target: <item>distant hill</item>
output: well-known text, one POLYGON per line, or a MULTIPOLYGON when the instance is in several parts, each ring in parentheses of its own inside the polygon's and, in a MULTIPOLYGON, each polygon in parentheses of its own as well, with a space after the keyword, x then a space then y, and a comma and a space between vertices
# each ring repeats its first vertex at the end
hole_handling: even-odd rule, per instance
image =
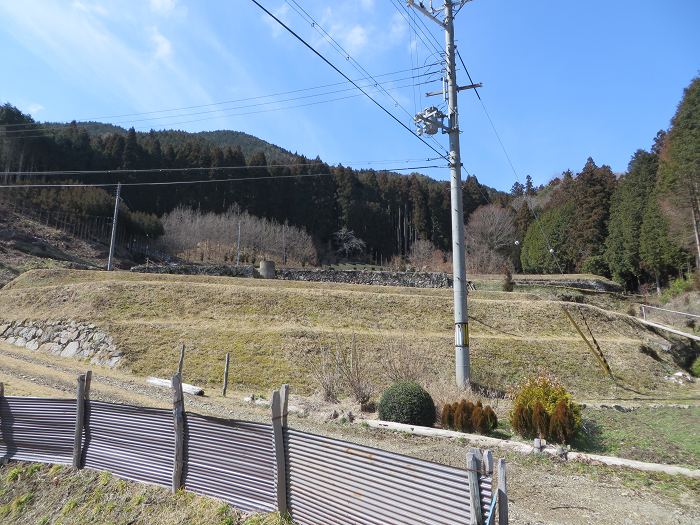
MULTIPOLYGON (((197 132, 190 132, 179 130, 163 130, 154 132, 164 148, 170 145, 176 147, 193 138, 200 139, 209 145, 223 148, 230 147, 234 149, 239 147, 246 158, 250 158, 254 153, 263 152, 268 161, 283 162, 292 162, 298 155, 245 132, 229 130, 221 130, 197 132)), ((91 136, 96 136, 108 134, 114 134, 127 135, 127 129, 113 124, 90 121, 76 122, 78 126, 85 128, 91 136)), ((69 123, 44 123, 48 126, 58 128, 68 127, 69 123)), ((145 136, 150 132, 137 132, 137 136, 145 136)))

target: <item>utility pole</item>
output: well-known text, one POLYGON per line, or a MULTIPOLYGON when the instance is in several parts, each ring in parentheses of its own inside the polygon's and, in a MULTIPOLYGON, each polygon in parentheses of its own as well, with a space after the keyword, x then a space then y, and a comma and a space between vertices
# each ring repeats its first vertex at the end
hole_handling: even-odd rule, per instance
POLYGON ((121 183, 118 183, 116 191, 115 204, 113 216, 113 220, 110 245, 108 259, 107 267, 107 271, 112 271, 112 262, 116 239, 116 234, 118 215, 118 208, 119 204, 121 187, 121 183))
POLYGON ((470 364, 465 249, 460 150, 457 93, 462 90, 481 87, 480 83, 461 87, 457 83, 456 72, 454 34, 454 6, 460 8, 470 0, 444 0, 444 5, 439 8, 433 8, 431 0, 429 8, 425 6, 423 1, 416 4, 414 0, 407 0, 408 6, 414 8, 444 29, 445 35, 446 69, 447 92, 443 91, 427 93, 425 96, 446 95, 448 106, 448 115, 443 114, 435 107, 429 107, 415 117, 419 135, 425 134, 434 135, 439 129, 449 135, 449 161, 451 176, 451 191, 453 263, 454 329, 454 335, 456 382, 459 387, 467 387, 470 381, 470 364), (447 126, 442 122, 448 117, 447 126))

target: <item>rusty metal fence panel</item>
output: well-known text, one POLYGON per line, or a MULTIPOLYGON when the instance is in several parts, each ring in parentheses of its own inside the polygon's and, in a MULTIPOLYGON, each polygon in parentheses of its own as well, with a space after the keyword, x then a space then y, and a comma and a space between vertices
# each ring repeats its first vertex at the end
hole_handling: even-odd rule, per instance
POLYGON ((275 457, 272 430, 271 425, 201 416, 196 414, 186 413, 186 433, 185 488, 194 492, 219 498, 245 511, 276 512, 275 457))
POLYGON ((76 401, 65 399, 51 399, 20 397, 0 397, 0 458, 29 461, 65 464, 72 464, 76 413, 76 401))
MULTIPOLYGON (((469 482, 466 470, 450 467, 376 449, 293 430, 285 429, 285 443, 287 451, 288 502, 292 518, 300 525, 329 525, 370 524, 383 525, 414 524, 452 525, 469 523, 470 510, 469 499, 469 482)), ((490 497, 482 499, 482 505, 487 509, 491 502, 490 497)), ((490 480, 483 480, 481 484, 490 491, 490 480)))
POLYGON ((84 442, 84 465, 89 468, 109 471, 122 478, 170 487, 172 480, 174 441, 173 416, 170 410, 156 409, 89 401, 87 405, 84 442))

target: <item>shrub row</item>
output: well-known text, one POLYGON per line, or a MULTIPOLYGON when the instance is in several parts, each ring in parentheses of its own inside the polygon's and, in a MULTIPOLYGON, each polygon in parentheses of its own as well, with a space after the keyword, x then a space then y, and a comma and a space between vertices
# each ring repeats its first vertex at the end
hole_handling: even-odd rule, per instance
POLYGON ((469 433, 477 432, 483 434, 488 434, 496 428, 498 423, 497 417, 490 405, 484 407, 481 401, 474 403, 464 400, 450 404, 445 404, 442 409, 441 422, 443 428, 469 433))

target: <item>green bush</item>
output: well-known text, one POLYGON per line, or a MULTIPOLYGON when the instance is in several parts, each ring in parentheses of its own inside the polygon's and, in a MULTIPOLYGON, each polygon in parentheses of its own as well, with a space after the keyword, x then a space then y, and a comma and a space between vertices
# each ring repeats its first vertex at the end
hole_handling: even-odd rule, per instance
POLYGON ((390 386, 383 394, 379 402, 378 409, 379 418, 383 420, 422 426, 432 426, 436 418, 436 410, 435 405, 429 393, 416 383, 411 381, 400 381, 390 386))
POLYGON ((573 402, 571 396, 563 386, 555 380, 546 376, 540 376, 529 380, 521 386, 514 398, 513 410, 510 415, 511 425, 517 433, 527 438, 542 437, 549 441, 565 443, 570 442, 581 426, 581 414, 580 406, 573 402))
POLYGON ((695 276, 688 276, 687 278, 681 277, 677 278, 670 282, 668 288, 664 290, 661 296, 661 302, 665 303, 682 294, 693 290, 695 286, 695 276))
POLYGON ((690 373, 696 377, 700 377, 700 357, 697 357, 694 361, 690 368, 690 373))

